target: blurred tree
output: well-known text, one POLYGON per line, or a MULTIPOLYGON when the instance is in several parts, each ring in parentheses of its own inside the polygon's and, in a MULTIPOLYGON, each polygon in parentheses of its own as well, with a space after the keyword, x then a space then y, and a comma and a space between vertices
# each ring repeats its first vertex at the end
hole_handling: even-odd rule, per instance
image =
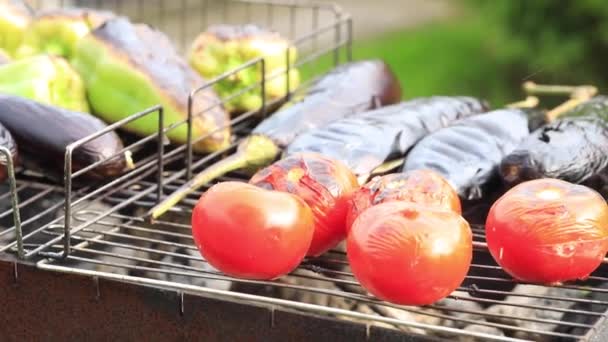
POLYGON ((593 83, 605 89, 608 84, 608 2, 604 0, 469 0, 479 12, 488 24, 499 31, 501 44, 505 45, 500 56, 500 64, 508 66, 511 79, 516 83, 528 78, 539 82, 562 83, 593 83))

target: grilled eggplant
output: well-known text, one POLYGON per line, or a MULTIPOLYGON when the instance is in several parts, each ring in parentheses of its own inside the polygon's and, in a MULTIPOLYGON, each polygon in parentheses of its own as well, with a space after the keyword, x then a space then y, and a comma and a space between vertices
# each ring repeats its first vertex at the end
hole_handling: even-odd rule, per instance
MULTIPOLYGON (((50 166, 56 170, 62 171, 67 146, 107 127, 102 121, 86 113, 75 112, 41 103, 17 96, 0 94, 0 124, 4 125, 12 134, 18 144, 20 153, 23 157, 32 159, 46 167, 50 166)), ((120 155, 109 160, 123 148, 122 142, 114 132, 109 132, 81 146, 73 151, 73 170, 77 171, 94 163, 108 159, 103 163, 86 174, 92 178, 101 178, 115 176, 124 171, 127 165, 125 156, 120 155)))
POLYGON ((20 0, 2 0, 0 3, 0 48, 4 49, 10 56, 14 56, 16 50, 22 42, 23 36, 33 16, 33 11, 28 7, 24 1, 20 0))
MULTIPOLYGON (((16 162, 17 154, 17 146, 10 132, 0 123, 0 147, 6 148, 10 152, 13 163, 16 162)), ((0 153, 0 183, 6 180, 8 175, 6 167, 7 160, 6 159, 6 155, 0 153)))
MULTIPOLYGON (((286 95, 287 81, 289 81, 289 89, 296 89, 299 84, 299 71, 295 68, 290 68, 288 78, 286 70, 287 66, 286 56, 289 48, 289 64, 293 65, 296 59, 296 48, 290 45, 288 40, 284 38, 277 32, 265 29, 255 25, 216 25, 210 27, 198 36, 192 44, 188 56, 191 66, 205 78, 209 79, 217 77, 259 57, 263 57, 265 72, 267 80, 265 84, 267 100, 274 100, 286 95)), ((262 106, 262 99, 259 87, 248 90, 246 89, 260 83, 262 76, 262 66, 260 62, 241 70, 216 84, 215 89, 222 98, 244 91, 244 93, 233 98, 226 103, 226 110, 237 113, 256 110, 262 106)))
POLYGON ((539 178, 556 178, 575 183, 581 183, 598 174, 608 166, 608 156, 605 152, 608 145, 608 125, 602 119, 588 115, 575 118, 565 118, 559 119, 538 129, 521 142, 519 146, 502 160, 500 167, 500 176, 509 187, 524 181, 539 178))
POLYGON ((268 165, 280 154, 280 150, 284 148, 300 134, 319 128, 335 120, 355 115, 375 107, 393 104, 399 101, 401 96, 401 88, 398 81, 388 66, 381 60, 366 60, 343 65, 336 68, 316 81, 304 94, 298 94, 293 101, 286 104, 277 112, 259 124, 254 130, 252 135, 242 141, 235 154, 207 168, 177 190, 167 199, 151 210, 152 217, 157 218, 190 193, 205 184, 229 172, 240 169, 249 169, 256 170, 268 165))
POLYGON ((585 116, 590 117, 596 117, 608 123, 608 96, 600 95, 595 97, 578 105, 569 111, 561 115, 561 117, 581 117, 585 116))
MULTIPOLYGON (((117 17, 107 21, 77 42, 72 63, 77 71, 81 74, 87 88, 88 98, 94 113, 107 122, 116 122, 138 112, 159 104, 163 105, 164 115, 164 125, 169 126, 185 120, 188 115, 188 96, 192 90, 202 86, 205 81, 179 56, 166 35, 145 25, 131 23, 125 18, 117 17)), ((202 153, 215 151, 228 147, 230 140, 229 116, 219 102, 219 98, 213 90, 207 89, 198 93, 193 100, 192 109, 193 116, 192 127, 192 136, 194 140, 201 140, 193 146, 194 150, 202 153)), ((135 134, 147 136, 156 132, 158 128, 158 115, 148 115, 126 124, 124 128, 135 134)), ((166 133, 171 141, 182 144, 187 142, 187 125, 183 124, 166 133)))
POLYGON ((427 135, 449 125, 457 120, 486 111, 488 107, 485 101, 470 97, 456 97, 435 96, 416 99, 335 121, 324 127, 301 135, 294 140, 285 151, 285 155, 302 152, 316 152, 344 163, 354 172, 364 180, 378 167, 386 161, 396 157, 402 157, 421 139, 427 135))
POLYGON ((9 94, 23 97, 43 103, 79 112, 89 112, 89 108, 84 84, 80 76, 70 65, 66 60, 60 57, 45 55, 40 55, 22 59, 0 66, 0 93, 9 94))
POLYGON ((70 59, 73 53, 76 42, 84 36, 107 20, 114 17, 114 14, 108 11, 100 11, 88 9, 81 9, 72 8, 68 9, 59 9, 47 10, 37 13, 25 31, 21 44, 17 50, 16 54, 17 58, 22 58, 42 54, 48 54, 60 56, 70 59))
POLYGON ((403 171, 430 169, 442 175, 454 188, 462 199, 474 200, 482 197, 486 186, 498 177, 497 169, 502 159, 508 154, 513 151, 524 138, 529 135, 528 116, 522 111, 518 109, 502 109, 471 117, 459 121, 424 138, 408 153, 403 167, 403 171))

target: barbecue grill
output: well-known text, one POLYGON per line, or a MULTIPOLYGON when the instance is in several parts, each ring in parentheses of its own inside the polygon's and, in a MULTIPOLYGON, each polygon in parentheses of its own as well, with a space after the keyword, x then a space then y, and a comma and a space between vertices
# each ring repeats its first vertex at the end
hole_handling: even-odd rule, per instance
MULTIPOLYGON (((159 106, 137 113, 67 148, 63 185, 47 175, 12 167, 9 151, 0 150, 0 160, 8 163, 9 183, 0 193, 0 267, 0 300, 4 319, 0 325, 5 340, 109 338, 159 340, 178 339, 287 341, 292 340, 384 341, 482 340, 515 341, 529 340, 608 341, 605 318, 608 307, 608 280, 604 263, 588 280, 552 287, 515 283, 492 259, 485 245, 483 226, 472 224, 475 246, 473 265, 463 285, 446 299, 426 307, 400 306, 377 300, 366 293, 350 273, 343 248, 338 248, 320 257, 306 259, 296 271, 275 281, 242 280, 223 275, 201 259, 190 235, 189 217, 201 190, 190 195, 158 221, 148 222, 146 211, 201 170, 227 155, 275 103, 269 102, 254 112, 244 113, 230 121, 237 138, 228 149, 202 157, 192 154, 192 139, 184 146, 167 145, 165 134, 179 125, 190 125, 188 120, 163 129, 163 108, 159 106), (86 142, 112 131, 121 133, 136 162, 135 168, 120 177, 96 183, 83 182, 80 176, 102 162, 73 173, 70 153, 86 142), (159 116, 159 133, 137 139, 121 131, 124 125, 145 115, 159 116)), ((116 1, 112 2, 61 1, 56 5, 107 8, 138 21, 147 21, 172 36, 182 52, 195 35, 213 23, 256 23, 274 28, 291 39, 301 54, 296 65, 286 67, 310 67, 318 76, 332 66, 351 60, 352 20, 343 10, 333 4, 268 0, 174 2, 162 1, 116 1)), ((262 59, 255 59, 211 81, 201 89, 192 89, 190 103, 203 90, 245 68, 264 66, 262 59)), ((231 173, 218 180, 246 180, 247 174, 231 173)), ((264 95, 265 79, 255 86, 264 95)), ((37 9, 42 1, 29 3, 37 9)))

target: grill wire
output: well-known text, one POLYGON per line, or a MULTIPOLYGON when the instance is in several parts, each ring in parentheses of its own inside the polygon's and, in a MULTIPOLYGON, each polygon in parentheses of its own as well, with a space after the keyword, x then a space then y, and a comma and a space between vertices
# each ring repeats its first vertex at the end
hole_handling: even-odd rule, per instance
MULTIPOLYGON (((433 305, 422 307, 399 306, 376 300, 365 292, 350 273, 343 246, 317 258, 307 258, 296 271, 275 281, 257 281, 237 279, 221 274, 202 259, 191 239, 189 219, 193 206, 204 189, 189 196, 157 222, 149 224, 144 218, 147 210, 157 203, 156 162, 157 156, 144 148, 135 154, 139 172, 75 205, 72 210, 71 252, 64 259, 60 257, 65 247, 61 240, 64 233, 63 215, 64 187, 49 184, 44 175, 19 170, 17 188, 26 255, 37 260, 40 268, 68 272, 78 272, 139 282, 203 292, 207 289, 255 302, 269 303, 402 330, 407 333, 425 334, 466 341, 475 340, 494 340, 576 341, 589 339, 599 325, 603 323, 608 304, 608 273, 604 263, 588 280, 551 287, 515 283, 492 259, 484 245, 484 231, 481 225, 472 225, 476 249, 470 272, 460 288, 447 298, 433 305)), ((263 9, 267 26, 272 26, 281 15, 292 16, 285 30, 291 38, 298 35, 297 5, 280 9, 271 1, 267 2, 255 0, 245 6, 248 18, 235 20, 224 5, 221 16, 210 16, 207 11, 214 1, 203 1, 198 13, 205 13, 203 20, 195 22, 184 17, 172 28, 182 51, 194 35, 205 28, 213 18, 220 20, 247 21, 260 15, 255 9, 263 9), (199 27, 190 27, 193 22, 199 27)), ((183 167, 184 146, 172 149, 167 147, 161 163, 166 166, 161 189, 166 196, 185 182, 183 167)), ((0 251, 15 252, 15 232, 7 187, 0 184, 0 251)), ((172 9, 168 1, 155 1, 159 6, 144 6, 144 1, 117 1, 113 11, 137 14, 136 20, 150 12, 157 13, 160 27, 166 29, 168 22, 161 16, 164 8, 185 14, 195 8, 172 9)), ((343 39, 338 34, 332 46, 313 34, 302 39, 311 45, 312 53, 300 59, 300 64, 315 62, 321 55, 334 53, 339 47, 350 44, 349 37, 343 39)), ((192 171, 200 171, 233 150, 239 139, 226 151, 193 160, 192 171)), ((253 113, 233 119, 234 131, 241 138, 247 135, 252 125, 253 113)), ((75 187, 73 201, 81 199, 103 184, 89 184, 75 187)), ((320 7, 314 7, 310 18, 312 32, 316 32, 324 21, 320 7)), ((246 180, 246 175, 235 173, 217 180, 246 180)), ((73 1, 91 7, 101 7, 101 1, 73 1)), ((33 1, 35 8, 40 6, 40 1, 33 1)))

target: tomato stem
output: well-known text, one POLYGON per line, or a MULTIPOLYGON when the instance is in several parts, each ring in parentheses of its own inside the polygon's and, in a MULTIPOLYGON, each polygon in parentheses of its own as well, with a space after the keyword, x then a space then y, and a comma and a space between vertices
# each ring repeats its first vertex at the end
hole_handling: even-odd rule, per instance
POLYGON ((152 220, 156 219, 161 216, 176 205, 187 196, 201 187, 219 177, 229 172, 241 169, 249 168, 258 169, 268 165, 279 155, 280 151, 277 145, 270 138, 260 135, 253 135, 246 138, 238 147, 236 153, 210 166, 198 174, 192 179, 178 188, 178 189, 160 203, 153 207, 149 212, 152 220))

